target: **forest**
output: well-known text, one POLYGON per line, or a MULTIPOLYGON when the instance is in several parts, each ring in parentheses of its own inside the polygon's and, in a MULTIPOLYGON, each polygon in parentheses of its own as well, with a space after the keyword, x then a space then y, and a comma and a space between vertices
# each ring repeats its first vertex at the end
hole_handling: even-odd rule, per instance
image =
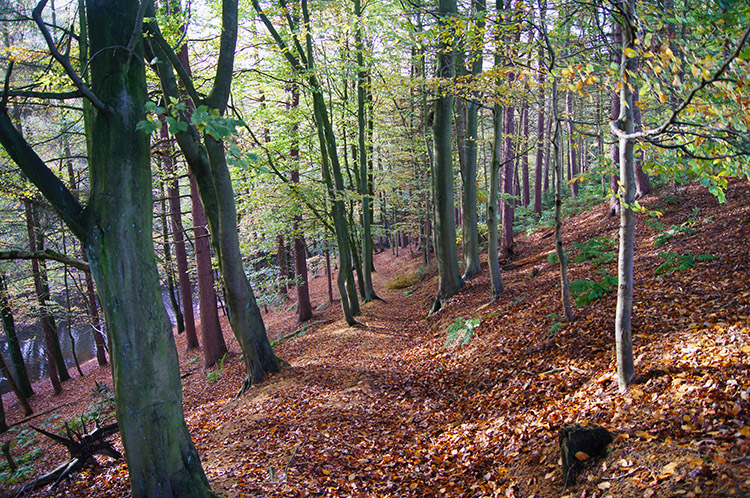
POLYGON ((2 87, 0 98, 0 304, 4 333, 0 342, 0 496, 200 497, 283 496, 439 496, 572 497, 744 496, 750 492, 750 248, 750 4, 745 0, 498 0, 488 5, 485 0, 122 0, 6 0, 0 4, 2 87))

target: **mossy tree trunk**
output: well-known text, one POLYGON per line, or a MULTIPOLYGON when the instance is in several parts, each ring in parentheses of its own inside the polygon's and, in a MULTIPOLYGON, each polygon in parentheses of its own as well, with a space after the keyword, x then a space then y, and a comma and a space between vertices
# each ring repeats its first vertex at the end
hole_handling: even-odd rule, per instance
MULTIPOLYGON (((0 111, 0 141, 9 154, 50 202, 75 234, 84 242, 110 333, 112 367, 116 396, 118 422, 128 463, 132 497, 203 497, 212 495, 184 420, 177 354, 170 326, 161 301, 152 236, 152 197, 148 138, 135 127, 143 117, 146 90, 141 41, 133 36, 139 15, 139 2, 134 0, 119 2, 87 0, 86 5, 91 52, 106 55, 90 59, 91 88, 84 91, 95 104, 91 156, 89 165, 91 192, 88 205, 83 209, 71 193, 13 128, 6 113, 0 111)), ((34 15, 41 21, 42 2, 34 15)))
MULTIPOLYGON (((452 132, 451 123, 454 99, 449 90, 443 90, 435 102, 435 108, 433 128, 435 155, 433 178, 433 193, 435 208, 436 249, 439 275, 439 290, 432 309, 434 312, 440 309, 445 301, 457 292, 463 284, 458 265, 453 187, 452 132)), ((438 48, 437 76, 445 83, 450 82, 454 75, 455 56, 447 36, 441 36, 438 48)), ((450 18, 458 13, 456 0, 440 0, 438 15, 441 30, 447 30, 451 24, 450 18)))

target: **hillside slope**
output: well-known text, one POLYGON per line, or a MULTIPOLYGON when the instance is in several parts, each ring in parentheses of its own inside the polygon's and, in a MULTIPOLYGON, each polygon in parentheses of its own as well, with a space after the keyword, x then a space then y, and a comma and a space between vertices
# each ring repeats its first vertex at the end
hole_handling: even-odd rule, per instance
MULTIPOLYGON (((375 289, 385 301, 363 305, 362 327, 346 328, 337 305, 316 311, 313 326, 276 346, 277 354, 290 365, 237 400, 233 396, 243 374, 237 346, 217 374, 203 372, 180 340, 187 420, 212 486, 222 496, 311 496, 360 497, 447 496, 587 497, 750 496, 750 246, 750 185, 734 181, 727 192, 727 203, 721 206, 700 186, 646 198, 645 206, 665 212, 659 221, 638 215, 634 320, 637 381, 625 395, 619 395, 614 377, 614 291, 576 309, 576 321, 561 323, 557 267, 540 255, 553 248, 549 229, 518 238, 514 262, 532 261, 502 273, 507 291, 496 301, 491 301, 487 270, 469 283, 437 314, 427 317, 437 280, 430 275, 410 289, 390 290, 385 286, 394 276, 414 273, 422 259, 405 249, 398 258, 387 252, 376 256, 375 289), (576 482, 567 486, 559 463, 558 428, 571 422, 601 424, 616 436, 606 457, 586 463, 576 482)), ((605 205, 565 221, 564 238, 571 255, 570 278, 600 283, 616 272, 616 220, 603 220, 605 205)), ((98 469, 62 485, 55 496, 127 496, 125 463, 102 459, 98 469)), ((92 368, 58 399, 43 393, 33 400, 36 411, 71 402, 49 415, 47 427, 86 409, 94 379, 109 381, 107 369, 92 368)), ((289 310, 267 315, 271 337, 287 336, 297 328, 289 310)), ((39 466, 60 464, 65 454, 36 439, 45 449, 39 466)), ((312 280, 316 307, 326 302, 324 277, 312 280)), ((590 291, 604 291, 607 285, 577 284, 590 291)), ((20 419, 17 407, 9 408, 9 422, 20 419)), ((16 401, 5 395, 6 407, 16 401)), ((19 433, 0 436, 0 442, 19 433)))

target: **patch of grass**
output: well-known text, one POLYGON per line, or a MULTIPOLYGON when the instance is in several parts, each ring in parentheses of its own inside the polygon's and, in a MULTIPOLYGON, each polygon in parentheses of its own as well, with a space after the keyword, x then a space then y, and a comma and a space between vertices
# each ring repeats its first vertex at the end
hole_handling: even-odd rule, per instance
POLYGON ((196 355, 195 357, 190 360, 186 363, 186 367, 188 365, 192 365, 196 363, 200 359, 200 355, 196 355))
POLYGON ((697 262, 704 262, 718 259, 715 255, 707 254, 692 255, 690 254, 681 254, 673 252, 661 252, 657 255, 665 261, 655 270, 656 275, 661 275, 673 273, 675 272, 680 273, 686 270, 694 267, 697 262))
POLYGON ((471 340, 474 334, 475 329, 480 325, 481 321, 479 318, 473 317, 475 318, 466 319, 459 317, 454 322, 454 323, 447 327, 445 331, 447 334, 444 349, 454 345, 467 345, 471 340))
POLYGON ((433 269, 429 267, 420 267, 413 272, 406 275, 398 275, 392 278, 386 285, 387 288, 392 290, 405 289, 411 287, 425 278, 430 274, 433 269))

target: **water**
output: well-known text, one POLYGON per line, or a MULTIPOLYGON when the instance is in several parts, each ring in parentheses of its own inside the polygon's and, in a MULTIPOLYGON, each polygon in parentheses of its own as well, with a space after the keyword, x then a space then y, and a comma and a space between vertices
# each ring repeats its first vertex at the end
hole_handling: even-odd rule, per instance
MULTIPOLYGON (((40 322, 23 325, 15 324, 28 374, 31 382, 48 377, 44 334, 40 322)), ((78 360, 81 364, 96 357, 96 350, 93 327, 88 325, 74 325, 71 330, 75 344, 75 349, 78 360)), ((67 322, 58 318, 57 322, 58 332, 64 359, 71 377, 77 376, 68 326, 67 322)), ((4 332, 0 338, 0 350, 7 365, 12 369, 6 336, 4 332)), ((162 292, 162 298, 165 309, 172 325, 177 325, 167 292, 162 292)), ((6 379, 0 373, 0 393, 10 392, 10 386, 6 379)))

